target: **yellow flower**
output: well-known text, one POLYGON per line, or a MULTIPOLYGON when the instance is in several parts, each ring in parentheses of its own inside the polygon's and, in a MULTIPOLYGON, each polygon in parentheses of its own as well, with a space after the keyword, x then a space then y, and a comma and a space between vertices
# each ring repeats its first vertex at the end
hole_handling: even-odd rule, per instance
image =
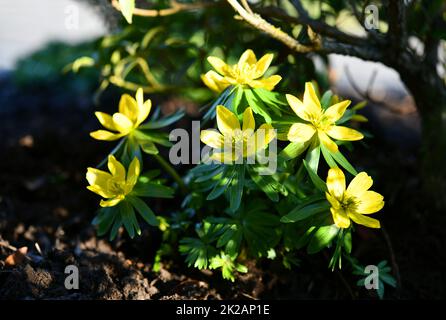
POLYGON ((270 91, 279 83, 282 78, 278 75, 273 75, 267 78, 261 78, 267 70, 271 63, 273 58, 273 54, 265 54, 258 62, 254 53, 251 49, 247 49, 241 56, 237 64, 231 66, 227 64, 219 58, 212 56, 208 57, 208 61, 217 72, 211 70, 201 77, 204 83, 211 89, 217 92, 221 92, 230 85, 235 85, 248 86, 252 88, 263 88, 270 91))
POLYGON ((86 188, 108 200, 101 200, 100 206, 105 207, 111 207, 116 205, 126 197, 133 189, 137 181, 140 174, 140 161, 135 157, 131 163, 126 174, 126 170, 122 164, 112 155, 109 155, 108 160, 108 168, 110 173, 94 168, 88 168, 87 170, 86 179, 90 185, 86 188))
POLYGON ((295 123, 291 126, 287 136, 288 140, 292 142, 297 142, 304 143, 314 139, 318 139, 320 143, 324 144, 330 151, 335 152, 338 150, 338 146, 331 138, 338 140, 351 141, 361 140, 363 136, 360 132, 347 127, 334 125, 344 114, 351 101, 347 100, 336 103, 325 110, 323 110, 311 82, 307 82, 305 86, 305 90, 303 98, 303 102, 294 96, 289 94, 285 95, 289 104, 298 117, 305 121, 305 123, 295 123))
POLYGON ((141 88, 136 91, 136 99, 127 94, 122 95, 119 105, 119 112, 112 115, 101 112, 94 112, 99 121, 107 130, 98 130, 90 133, 90 136, 98 140, 102 140, 111 141, 119 139, 124 136, 131 134, 149 115, 151 108, 151 101, 149 100, 144 101, 143 91, 141 88))
POLYGON ((331 206, 330 210, 332 214, 335 224, 340 228, 348 228, 350 225, 350 219, 359 224, 372 228, 380 228, 380 221, 366 216, 365 215, 377 212, 382 209, 384 205, 383 196, 376 192, 369 190, 373 183, 373 179, 364 172, 359 173, 350 183, 346 189, 346 182, 344 173, 338 168, 333 168, 329 170, 327 181, 327 186, 326 199, 330 202, 331 206))
POLYGON ((217 113, 217 125, 219 132, 215 130, 202 130, 200 137, 201 141, 211 147, 220 150, 212 152, 211 159, 222 162, 235 161, 241 157, 246 158, 254 155, 260 150, 264 150, 275 137, 275 132, 273 128, 270 124, 262 124, 255 132, 255 122, 251 108, 249 107, 243 112, 243 125, 240 129, 240 123, 235 114, 223 106, 220 105, 216 107, 217 113))

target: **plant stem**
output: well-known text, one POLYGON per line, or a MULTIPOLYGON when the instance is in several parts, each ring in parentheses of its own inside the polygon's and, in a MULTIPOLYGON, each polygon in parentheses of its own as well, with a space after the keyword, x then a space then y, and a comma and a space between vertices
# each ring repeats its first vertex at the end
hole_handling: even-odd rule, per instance
POLYGON ((158 154, 154 154, 153 156, 159 163, 169 174, 178 184, 180 188, 182 193, 187 193, 187 188, 182 179, 175 169, 161 156, 158 154))

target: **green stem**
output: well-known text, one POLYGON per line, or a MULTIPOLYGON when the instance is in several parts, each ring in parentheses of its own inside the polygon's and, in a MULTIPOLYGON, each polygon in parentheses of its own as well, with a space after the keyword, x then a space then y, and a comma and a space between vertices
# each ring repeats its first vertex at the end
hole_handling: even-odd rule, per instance
POLYGON ((187 188, 182 179, 175 169, 161 156, 158 154, 154 154, 153 156, 159 163, 171 176, 178 184, 180 188, 182 193, 187 193, 187 188))

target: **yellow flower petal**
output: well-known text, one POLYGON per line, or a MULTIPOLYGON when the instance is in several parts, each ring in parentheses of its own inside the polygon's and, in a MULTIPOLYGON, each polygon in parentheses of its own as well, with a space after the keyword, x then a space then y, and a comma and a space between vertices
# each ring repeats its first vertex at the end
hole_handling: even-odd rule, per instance
POLYGON ((104 198, 109 198, 113 197, 113 194, 108 192, 108 191, 96 185, 92 186, 87 186, 87 189, 99 195, 104 198))
POLYGON ((108 114, 101 112, 95 112, 95 115, 103 127, 104 127, 109 130, 117 131, 114 124, 112 117, 108 114))
POLYGON ((331 137, 337 140, 351 141, 355 141, 363 139, 364 136, 359 132, 353 129, 347 127, 341 126, 332 126, 325 131, 330 137, 331 137))
POLYGON ((310 82, 306 82, 305 86, 305 90, 303 98, 303 103, 305 107, 307 114, 309 115, 313 118, 318 118, 322 115, 322 110, 320 102, 318 97, 317 96, 312 83, 310 82))
POLYGON ((256 63, 255 67, 255 71, 254 78, 258 78, 260 77, 266 72, 270 65, 273 59, 274 55, 272 54, 266 54, 256 63))
POLYGON ((131 185, 133 187, 136 183, 139 177, 141 169, 140 163, 138 158, 136 157, 134 157, 134 158, 130 164, 130 165, 127 172, 127 184, 131 185))
POLYGON ((125 115, 121 113, 116 113, 114 114, 113 115, 113 119, 115 126, 120 133, 125 134, 129 133, 133 127, 133 122, 125 115))
POLYGON ((249 86, 253 88, 262 88, 269 91, 273 90, 276 85, 281 81, 282 77, 278 75, 273 75, 269 77, 257 80, 253 80, 249 82, 249 86))
POLYGON ((100 195, 105 198, 111 197, 112 196, 108 191, 107 189, 109 180, 112 179, 112 175, 110 173, 94 168, 88 168, 87 171, 86 178, 90 186, 86 187, 90 190, 100 195))
POLYGON ((135 94, 136 101, 138 106, 143 104, 144 102, 144 93, 142 88, 138 88, 137 92, 136 90, 136 96, 135 94))
POLYGON ((318 137, 321 143, 325 146, 332 152, 336 152, 338 151, 338 147, 336 143, 331 140, 323 131, 318 130, 318 137))
POLYGON ((220 133, 215 130, 202 130, 200 136, 200 140, 207 145, 211 146, 212 148, 216 148, 220 149, 224 147, 224 138, 220 133))
POLYGON ((100 206, 103 207, 111 207, 116 205, 124 199, 124 197, 118 197, 108 200, 101 200, 100 202, 100 206))
POLYGON ((338 228, 348 228, 350 225, 350 220, 345 211, 341 209, 337 210, 333 208, 330 208, 330 210, 332 214, 333 219, 335 223, 338 228))
POLYGON ((349 213, 349 217, 356 223, 371 228, 380 228, 380 222, 377 220, 360 214, 354 213, 349 213))
POLYGON ((304 105, 302 101, 296 97, 290 94, 286 94, 286 98, 288 102, 288 103, 297 116, 306 121, 310 121, 313 119, 313 115, 308 109, 306 105, 304 105))
POLYGON ((217 162, 224 163, 231 163, 237 159, 232 151, 219 152, 221 151, 215 151, 211 154, 210 159, 212 160, 219 161, 217 162))
POLYGON ((289 141, 293 142, 297 142, 304 143, 308 141, 313 137, 316 132, 316 130, 312 125, 301 123, 294 123, 290 128, 290 129, 287 136, 289 141))
POLYGON ((138 104, 138 112, 137 121, 135 125, 135 126, 139 126, 140 124, 146 120, 151 110, 152 105, 151 100, 147 100, 141 105, 138 104))
POLYGON ((99 140, 109 141, 113 141, 119 139, 125 135, 121 134, 117 134, 104 130, 96 130, 98 131, 91 132, 90 135, 93 138, 99 140))
POLYGON ((232 75, 230 67, 222 60, 220 58, 212 56, 211 56, 207 58, 208 61, 217 72, 224 76, 229 75, 229 76, 232 75))
POLYGON ((251 130, 252 133, 254 133, 255 127, 255 121, 252 110, 249 106, 248 108, 246 108, 243 114, 243 118, 242 131, 251 130))
POLYGON ((220 132, 224 135, 229 135, 235 130, 240 130, 240 124, 236 116, 229 110, 220 104, 218 107, 217 105, 217 126, 220 132))
POLYGON ((112 178, 112 176, 110 173, 100 170, 96 168, 89 167, 87 170, 86 178, 90 185, 96 185, 107 186, 108 180, 112 178))
POLYGON ((123 114, 124 115, 130 120, 134 123, 137 121, 138 109, 136 100, 134 98, 127 94, 123 94, 121 97, 119 104, 119 113, 123 114))
POLYGON ((257 59, 254 52, 250 49, 247 49, 240 57, 237 65, 240 70, 241 70, 244 68, 245 64, 252 65, 256 64, 257 63, 257 59))
POLYGON ((350 104, 351 102, 350 100, 346 100, 335 104, 331 106, 326 110, 324 114, 334 123, 338 120, 344 115, 345 111, 350 104))
POLYGON ((347 188, 346 192, 350 195, 352 196, 359 197, 373 185, 373 181, 371 177, 365 172, 360 172, 360 173, 356 175, 347 188))
POLYGON ((269 124, 262 124, 254 134, 250 137, 246 143, 245 149, 246 151, 244 155, 246 158, 261 150, 265 149, 269 144, 276 136, 274 128, 269 124))
POLYGON ((345 193, 346 183, 345 176, 341 169, 337 168, 330 168, 328 174, 326 184, 327 184, 327 188, 328 190, 331 195, 338 199, 342 199, 343 197, 344 191, 345 193))
POLYGON ((150 99, 144 102, 143 92, 143 88, 139 88, 136 93, 137 110, 137 114, 135 126, 139 126, 148 116, 151 110, 152 104, 150 99))
POLYGON ((211 89, 212 90, 217 92, 221 92, 229 86, 230 84, 225 78, 214 71, 212 70, 203 75, 201 75, 201 78, 205 85, 211 89))
POLYGON ((108 168, 111 173, 113 177, 120 181, 125 181, 126 177, 126 171, 123 165, 118 161, 116 159, 113 155, 109 155, 108 160, 108 168))
POLYGON ((364 214, 371 214, 376 212, 382 209, 384 205, 384 200, 383 202, 384 197, 380 194, 376 192, 372 191, 365 191, 363 194, 358 197, 357 196, 358 203, 359 202, 356 207, 356 211, 359 213, 364 214))

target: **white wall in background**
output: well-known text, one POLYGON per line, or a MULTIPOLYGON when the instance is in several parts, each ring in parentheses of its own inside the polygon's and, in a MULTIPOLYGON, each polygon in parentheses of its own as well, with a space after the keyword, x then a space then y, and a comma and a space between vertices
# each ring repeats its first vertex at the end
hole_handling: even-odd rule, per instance
POLYGON ((70 43, 75 43, 90 39, 105 33, 106 29, 99 15, 96 14, 93 9, 84 3, 72 0, 0 0, 0 69, 12 69, 17 59, 44 46, 48 42, 56 40, 62 41, 70 43))

